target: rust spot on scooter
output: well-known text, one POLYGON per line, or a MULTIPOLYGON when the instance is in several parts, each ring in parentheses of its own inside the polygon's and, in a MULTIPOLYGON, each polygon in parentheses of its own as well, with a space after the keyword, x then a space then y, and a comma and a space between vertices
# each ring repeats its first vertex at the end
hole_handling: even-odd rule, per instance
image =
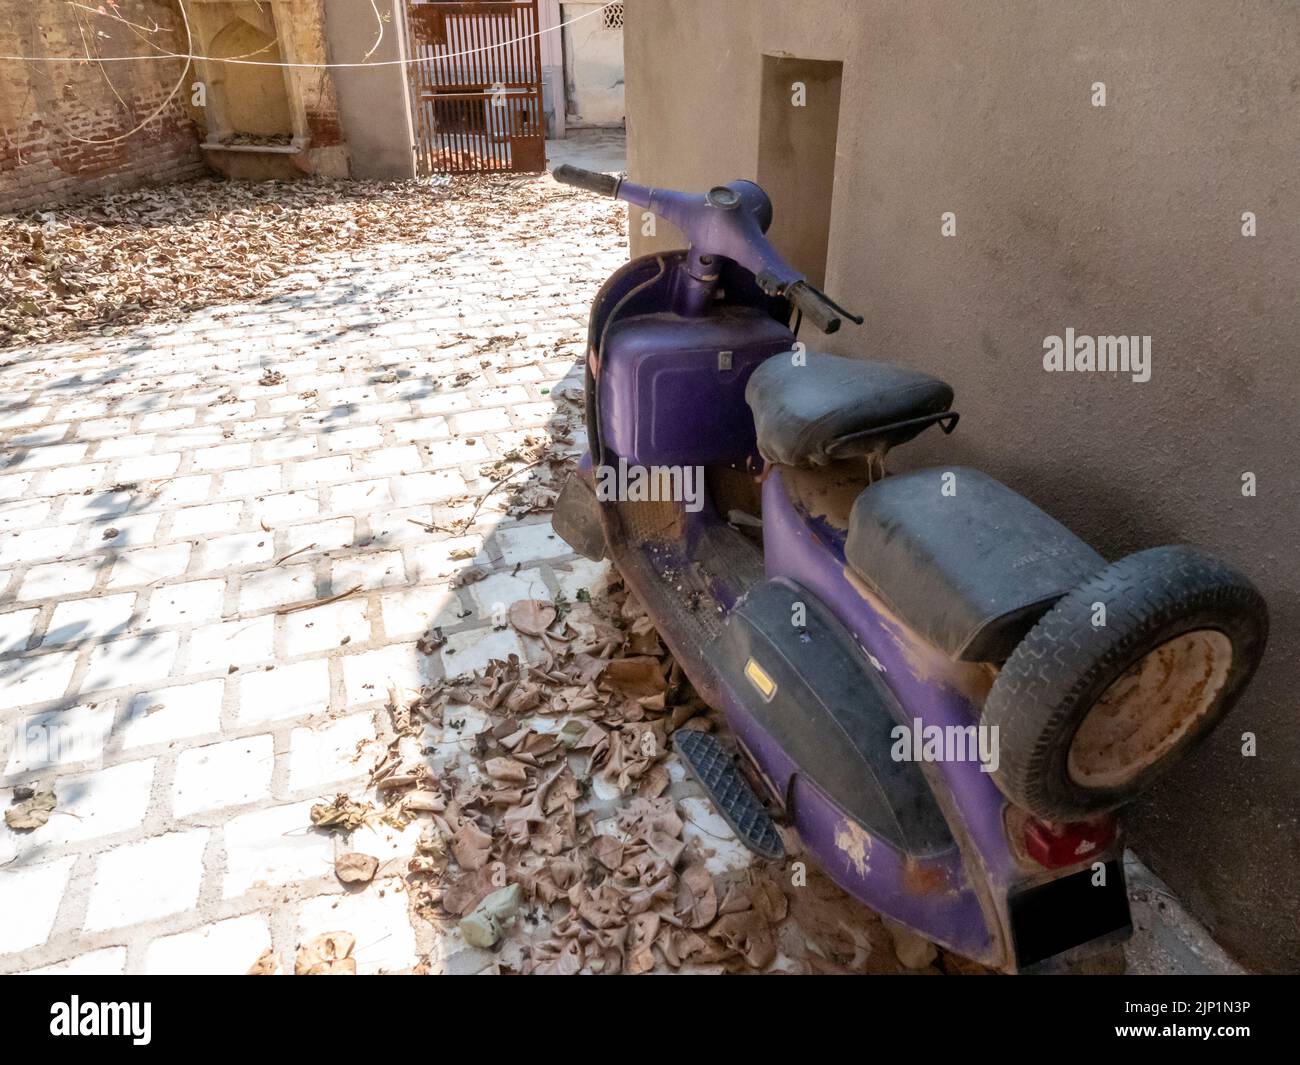
POLYGON ((905 888, 909 891, 927 895, 948 894, 957 894, 956 890, 950 886, 946 872, 941 866, 920 861, 910 856, 904 860, 902 867, 902 878, 905 888))
POLYGON ((860 459, 838 461, 825 467, 810 469, 780 466, 782 479, 791 500, 799 511, 811 518, 823 520, 836 529, 847 532, 852 506, 862 491, 864 483, 870 483, 869 467, 860 459))
POLYGON ((972 663, 953 660, 908 627, 867 585, 854 571, 845 566, 842 572, 846 581, 880 618, 886 632, 902 654, 914 676, 925 683, 942 685, 960 694, 976 708, 982 706, 998 674, 998 668, 991 663, 972 663))

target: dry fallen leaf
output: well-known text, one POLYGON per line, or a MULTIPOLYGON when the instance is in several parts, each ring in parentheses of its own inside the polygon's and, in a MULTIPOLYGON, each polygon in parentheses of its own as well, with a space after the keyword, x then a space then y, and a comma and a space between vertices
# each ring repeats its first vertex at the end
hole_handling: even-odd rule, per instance
POLYGON ((718 903, 712 877, 703 864, 690 865, 681 873, 678 884, 677 907, 689 928, 700 929, 710 924, 717 917, 718 903))
POLYGON ((336 861, 335 866, 336 875, 340 881, 346 884, 369 883, 375 876, 378 866, 378 859, 370 855, 357 852, 350 852, 340 856, 336 861))
POLYGON ((636 655, 650 655, 657 656, 663 654, 663 648, 660 642, 657 631, 649 617, 645 616, 637 619, 628 629, 626 648, 629 653, 636 655))
POLYGON ((427 633, 418 640, 416 646, 420 654, 431 655, 448 642, 441 627, 432 627, 427 633))
POLYGON ((295 975, 356 975, 356 960, 350 956, 355 946, 355 937, 349 932, 329 932, 316 937, 298 947, 295 963, 295 975))
POLYGON ((442 905, 450 914, 461 915, 468 914, 481 900, 498 888, 493 879, 493 870, 488 866, 475 871, 464 873, 448 883, 442 898, 442 905))
POLYGON ((657 659, 647 655, 610 660, 602 675, 602 683, 614 688, 633 698, 661 694, 668 688, 662 667, 657 659))
POLYGON ((487 760, 484 767, 489 777, 495 781, 511 783, 524 783, 527 779, 526 767, 521 763, 511 758, 500 757, 487 760))
POLYGON ((934 944, 902 925, 890 920, 885 920, 885 926, 892 938, 895 956, 903 967, 909 970, 922 970, 927 968, 936 960, 938 953, 934 944))
POLYGON ((718 919, 708 931, 708 935, 742 956, 749 966, 763 970, 775 960, 777 951, 775 937, 771 926, 754 910, 727 914, 718 919))
POLYGON ((452 841, 452 853, 463 869, 470 870, 478 870, 487 864, 492 838, 471 821, 466 821, 455 834, 452 841))
POLYGON ((277 975, 279 966, 277 958, 273 949, 267 948, 245 974, 255 976, 262 975, 277 975))
POLYGON ((348 832, 352 832, 366 824, 375 811, 372 805, 355 801, 345 794, 339 794, 332 802, 317 804, 311 808, 310 815, 313 824, 322 828, 333 828, 348 832))
POLYGON ((557 619, 557 611, 554 604, 543 600, 530 599, 517 601, 509 607, 508 617, 511 625, 519 632, 525 635, 539 637, 548 630, 557 619))
POLYGON ((33 831, 47 823, 56 805, 56 796, 52 790, 38 790, 28 787, 19 787, 14 789, 14 802, 5 812, 5 822, 13 831, 26 832, 33 831))

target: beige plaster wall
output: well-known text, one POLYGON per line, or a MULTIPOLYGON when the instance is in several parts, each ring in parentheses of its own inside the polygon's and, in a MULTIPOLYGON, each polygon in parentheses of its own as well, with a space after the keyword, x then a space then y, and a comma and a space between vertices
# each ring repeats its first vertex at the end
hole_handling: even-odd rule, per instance
MULTIPOLYGON (((896 455, 896 465, 977 464, 1057 515, 1111 558, 1164 542, 1193 541, 1237 559, 1271 601, 1274 636, 1261 673, 1227 725, 1132 814, 1135 845, 1227 947, 1249 965, 1272 971, 1300 970, 1300 560, 1300 481, 1295 457, 1300 416, 1300 175, 1300 11, 1283 0, 1153 0, 1083 4, 938 0, 709 0, 628 0, 626 47, 630 177, 690 189, 757 173, 762 55, 844 62, 825 289, 867 319, 824 343, 826 349, 927 368, 952 382, 964 420, 952 438, 931 434, 896 455), (1071 326, 1079 333, 1151 335, 1152 379, 1044 372, 1043 341, 1071 326), (942 213, 956 213, 957 236, 941 236, 942 213), (1242 757, 1244 732, 1257 735, 1258 755, 1242 757), (1242 236, 1243 212, 1255 213, 1257 236, 1242 236), (1257 496, 1241 494, 1246 472, 1257 476, 1257 496), (1096 82, 1106 85, 1106 107, 1092 106, 1096 82)), ((633 217, 633 251, 676 243, 666 225, 649 241, 633 217)))

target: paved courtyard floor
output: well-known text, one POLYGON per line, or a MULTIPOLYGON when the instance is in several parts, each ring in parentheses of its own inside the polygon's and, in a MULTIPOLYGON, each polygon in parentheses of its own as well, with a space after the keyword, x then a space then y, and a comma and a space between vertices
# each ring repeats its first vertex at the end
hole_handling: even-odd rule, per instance
MULTIPOLYGON (((270 286, 263 300, 204 309, 177 320, 0 353, 0 809, 34 785, 55 789, 54 811, 34 832, 0 826, 0 972, 245 972, 252 966, 292 973, 299 946, 324 932, 349 931, 359 971, 491 971, 494 957, 412 916, 405 876, 419 826, 329 833, 311 826, 311 808, 340 794, 373 799, 368 773, 390 738, 389 696, 527 649, 500 615, 518 598, 575 599, 604 585, 604 569, 574 557, 542 513, 509 518, 506 492, 482 495, 535 444, 565 425, 568 451, 584 446, 576 404, 588 305, 601 280, 626 256, 620 210, 536 178, 506 180, 513 209, 494 212, 481 198, 455 204, 424 240, 318 256, 270 286), (352 851, 375 856, 379 873, 367 887, 346 888, 335 874, 336 858, 352 851), (437 627, 447 640, 433 649, 421 638, 437 627), (486 578, 464 583, 469 566, 486 578)), ((1129 964, 1145 972, 1227 968, 1215 948, 1139 868, 1139 934, 1129 964)), ((675 766, 669 768, 689 839, 707 844, 710 867, 745 866, 748 855, 675 766)), ((552 160, 622 169, 608 135, 551 144, 552 160)), ((861 955, 873 917, 855 908, 835 932, 861 955)))
POLYGON ((493 494, 463 532, 476 500, 501 474, 494 464, 542 433, 576 388, 588 306, 600 280, 624 258, 620 208, 580 197, 542 177, 522 180, 538 191, 537 207, 482 225, 482 203, 427 243, 380 247, 350 258, 325 253, 259 303, 216 307, 171 323, 2 353, 0 423, 0 806, 9 807, 15 786, 53 781, 58 802, 47 824, 33 832, 0 831, 0 971, 245 971, 269 948, 291 972, 295 945, 318 932, 350 928, 362 972, 411 968, 420 953, 399 878, 349 895, 334 876, 335 852, 364 849, 390 858, 394 844, 367 830, 340 837, 311 829, 310 806, 365 784, 389 689, 479 667, 519 648, 513 633, 492 627, 501 602, 576 590, 595 577, 552 532, 547 515, 505 519, 503 493, 493 494), (489 579, 457 589, 454 574, 471 564, 491 570, 489 579), (416 646, 431 626, 442 626, 448 643, 430 655, 416 646))

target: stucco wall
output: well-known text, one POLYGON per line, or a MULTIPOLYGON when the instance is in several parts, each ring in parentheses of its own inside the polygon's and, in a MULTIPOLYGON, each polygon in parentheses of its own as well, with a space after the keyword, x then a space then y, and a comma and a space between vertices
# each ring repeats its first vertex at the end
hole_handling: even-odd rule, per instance
MULTIPOLYGON (((894 455, 894 466, 977 464, 1050 510, 1111 558, 1154 544, 1192 540, 1236 559, 1270 599, 1274 635, 1261 674, 1228 723, 1133 812, 1134 845, 1232 952, 1259 970, 1300 970, 1300 713, 1300 564, 1296 558, 1300 482, 1293 457, 1300 401, 1300 174, 1300 12, 1283 0, 1156 0, 1067 4, 917 0, 803 0, 795 6, 771 0, 628 0, 626 42, 630 175, 637 181, 690 188, 756 174, 762 54, 844 62, 826 289, 867 320, 825 341, 825 349, 927 368, 953 383, 964 419, 953 438, 930 434, 894 455), (1152 379, 1044 372, 1043 340, 1070 327, 1082 334, 1150 334, 1152 379), (1242 733, 1257 734, 1258 756, 1242 757, 1242 733), (957 235, 941 236, 941 214, 957 215, 957 235), (1242 213, 1256 214, 1258 235, 1242 236, 1242 213), (1093 83, 1106 83, 1107 106, 1092 106, 1093 83), (1245 472, 1258 479, 1258 495, 1242 497, 1245 472)), ((677 243, 665 225, 648 241, 633 217, 633 251, 677 243)))
POLYGON ((401 180, 415 177, 414 136, 407 69, 401 62, 408 59, 404 0, 376 0, 376 8, 346 0, 324 0, 327 61, 337 64, 372 62, 372 67, 337 67, 330 72, 339 106, 341 124, 346 128, 351 177, 361 179, 401 180), (383 22, 377 26, 374 13, 377 8, 383 22))
POLYGON ((566 2, 561 4, 565 71, 567 87, 567 125, 574 127, 612 127, 622 125, 625 115, 623 31, 620 26, 607 26, 601 2, 566 2))

